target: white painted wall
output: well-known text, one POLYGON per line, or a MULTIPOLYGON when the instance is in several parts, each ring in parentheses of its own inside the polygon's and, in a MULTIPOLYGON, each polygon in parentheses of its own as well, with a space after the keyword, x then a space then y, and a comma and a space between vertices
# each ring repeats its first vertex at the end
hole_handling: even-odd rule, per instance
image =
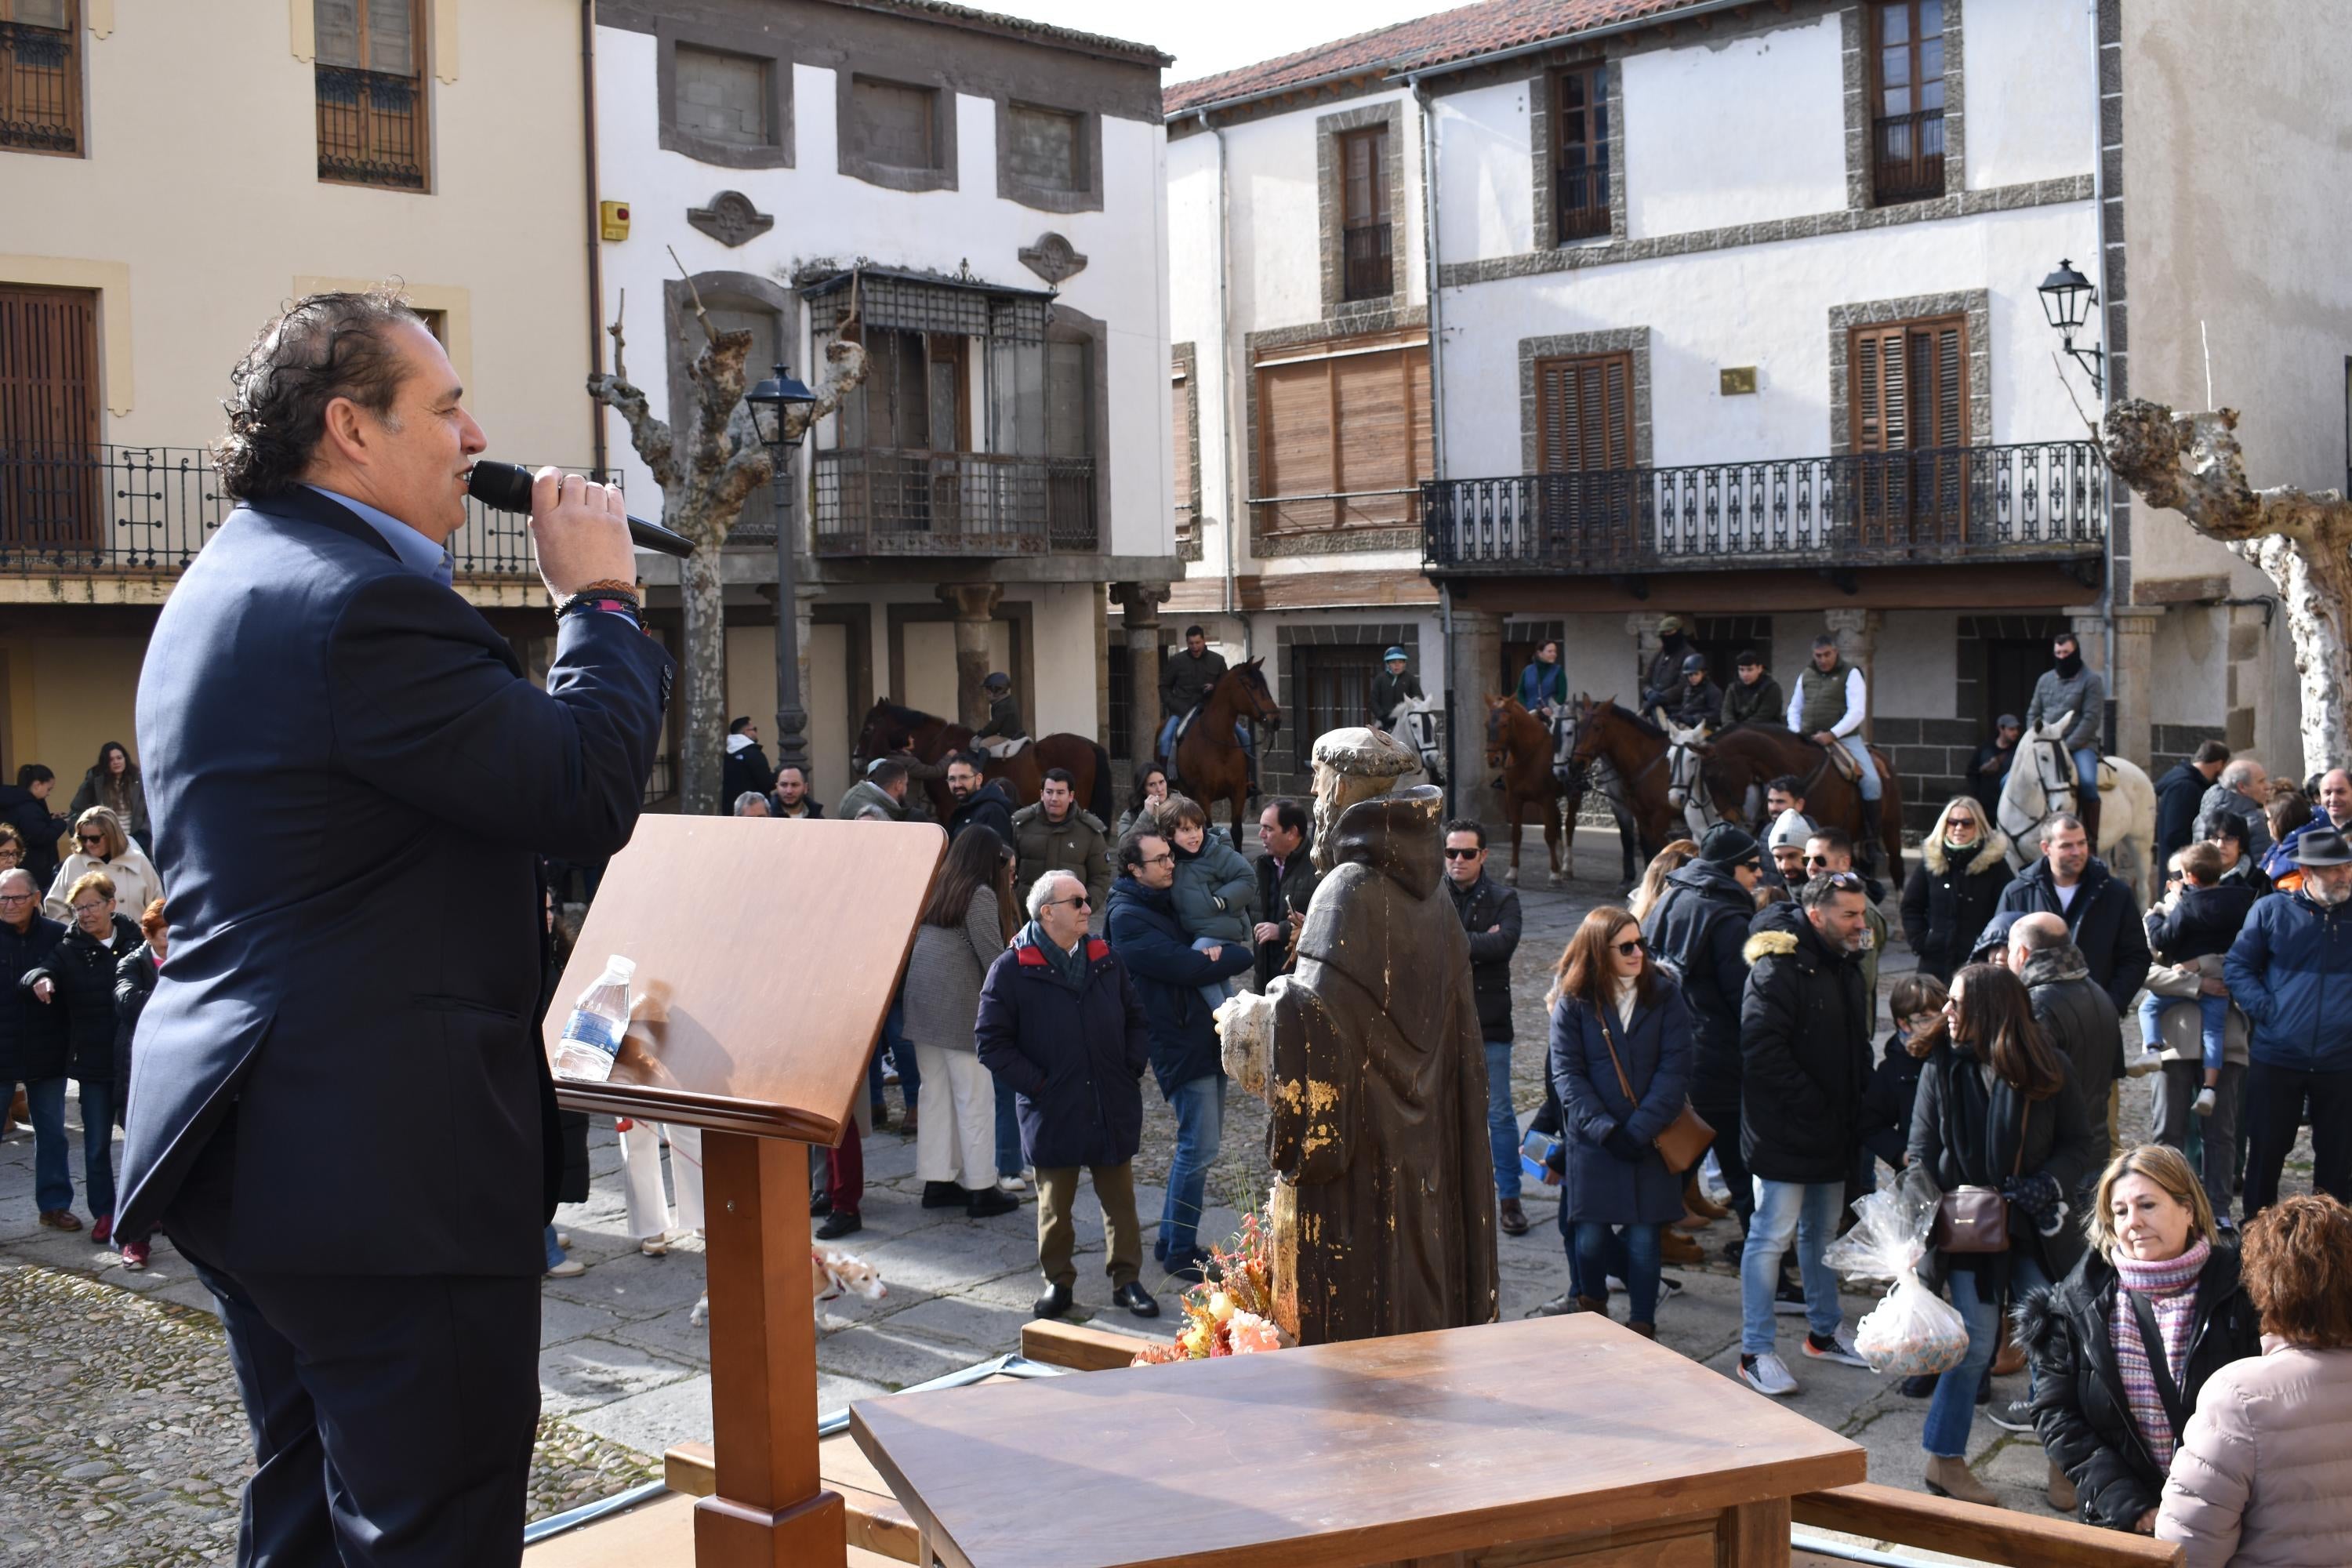
MULTIPOLYGON (((1223 569, 1225 527, 1233 514, 1225 437, 1228 406, 1237 407, 1238 387, 1227 380, 1231 354, 1219 338, 1219 146, 1214 134, 1194 133, 1170 142, 1167 146, 1170 342, 1195 344, 1198 382, 1194 392, 1200 435, 1199 509, 1203 559, 1189 567, 1187 575, 1214 574, 1223 569)), ((1185 457, 1171 451, 1171 488, 1175 464, 1185 457)))
POLYGON ((1433 127, 1438 144, 1437 174, 1440 257, 1449 262, 1528 252, 1534 248, 1534 175, 1528 83, 1524 80, 1434 97, 1433 127))
MULTIPOLYGON (((1958 615, 1945 612, 1901 611, 1885 614, 1878 630, 1871 664, 1876 689, 1872 697, 1872 712, 1910 718, 1957 718, 1958 615)), ((1785 646, 1776 637, 1774 657, 1785 695, 1790 695, 1795 674, 1809 653, 1811 637, 1822 629, 1819 621, 1801 640, 1785 646)))
POLYGON ((2228 609, 2182 605, 2170 608, 2158 623, 2151 645, 2150 716, 2155 724, 2222 725, 2228 703, 2228 609))
POLYGON ((1633 238, 1836 210, 1845 202, 1843 56, 1839 16, 1832 12, 1806 24, 1723 41, 1635 53, 1622 61, 1628 233, 1633 238))
POLYGON ((2080 174, 2091 169, 2096 135, 2097 78, 2089 6, 2066 0, 1968 0, 1963 25, 1966 184, 1976 190, 2080 174))
MULTIPOLYGON (((1165 215, 1161 197, 1163 131, 1158 123, 1102 117, 1103 212, 1048 214, 996 197, 994 105, 983 99, 957 95, 959 189, 919 194, 888 190, 837 173, 835 72, 804 64, 793 68, 793 169, 723 169, 659 148, 653 37, 608 26, 597 33, 600 184, 603 196, 632 204, 633 237, 602 247, 607 318, 626 288, 632 379, 666 412, 668 394, 661 343, 663 284, 678 275, 666 247, 674 247, 688 271, 727 269, 785 279, 804 261, 825 258, 953 272, 965 264, 988 281, 1028 289, 1045 286, 1016 257, 1047 230, 1066 236, 1089 265, 1060 286, 1060 300, 1108 324, 1108 446, 1096 459, 1109 466, 1109 524, 1104 546, 1112 553, 1155 555, 1172 552, 1168 427, 1165 215), (777 226, 743 246, 730 248, 688 226, 684 214, 725 189, 741 190, 777 226)), ((616 417, 609 426, 632 498, 658 494, 616 417)), ((795 370, 808 370, 806 344, 796 349, 795 370)))

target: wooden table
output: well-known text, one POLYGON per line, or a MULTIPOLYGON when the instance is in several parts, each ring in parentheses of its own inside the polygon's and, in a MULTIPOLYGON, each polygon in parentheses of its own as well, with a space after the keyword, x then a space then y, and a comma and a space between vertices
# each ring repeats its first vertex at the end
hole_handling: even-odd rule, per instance
POLYGON ((950 1568, 1161 1568, 1279 1563, 1286 1568, 1786 1568, 1792 1495, 1865 1479, 1861 1447, 1673 1352, 1592 1315, 1575 1315, 1241 1357, 888 1397, 852 1405, 851 1432, 924 1533, 924 1547, 950 1568))

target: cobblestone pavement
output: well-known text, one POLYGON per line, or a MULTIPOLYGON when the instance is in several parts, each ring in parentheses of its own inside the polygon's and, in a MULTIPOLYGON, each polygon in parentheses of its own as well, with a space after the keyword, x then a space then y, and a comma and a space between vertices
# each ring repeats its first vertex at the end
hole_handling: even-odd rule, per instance
MULTIPOLYGON (((236 1496, 248 1466, 246 1428, 209 1296, 163 1242, 147 1272, 126 1273, 113 1252, 37 1226, 32 1213, 31 1138, 22 1130, 0 1145, 0 1563, 182 1564, 226 1559, 233 1547, 236 1496)), ((710 1436, 708 1332, 689 1321, 705 1278, 701 1240, 684 1237, 662 1259, 645 1257, 627 1235, 612 1124, 601 1117, 592 1139, 593 1195, 557 1216, 586 1273, 544 1285, 541 1367, 542 1417, 530 1510, 535 1518, 652 1478, 668 1444, 710 1436)), ((830 1302, 819 1324, 819 1409, 909 1385, 1013 1349, 1036 1290, 1034 1205, 982 1222, 920 1206, 912 1139, 884 1130, 867 1137, 865 1230, 844 1245, 880 1268, 889 1293, 881 1302, 830 1302)), ((1586 834, 1576 882, 1550 890, 1531 855, 1515 980, 1514 1096, 1524 1120, 1541 1102, 1543 997, 1557 955, 1584 912, 1613 893, 1614 842, 1586 834)), ((1869 1448, 1874 1480, 1916 1486, 1924 1406, 1862 1371, 1792 1358, 1804 1386, 1792 1405, 1869 1448)), ((1729 1375, 1738 1339, 1738 1279, 1719 1251, 1733 1231, 1724 1221, 1698 1237, 1709 1263, 1675 1270, 1685 1287, 1659 1313, 1662 1342, 1729 1375)), ((1231 1096, 1204 1234, 1223 1236, 1265 1186, 1263 1109, 1238 1091, 1231 1096)), ((1514 1318, 1566 1287, 1556 1203, 1535 1188, 1526 1197, 1532 1230, 1501 1244, 1503 1312, 1514 1318)), ((1979 1422, 1970 1448, 1979 1472, 2016 1508, 2038 1508, 2042 1462, 2034 1444, 1979 1422)), ((1117 1331, 1148 1332, 1164 1325, 1108 1308, 1099 1215, 1080 1203, 1079 1317, 1117 1331)), ((1147 1079, 1142 1174, 1164 1173, 1173 1141, 1172 1117, 1147 1079)), ((2126 1085, 2124 1126, 2146 1127, 2147 1080, 2126 1085)), ((1156 1221, 1163 1192, 1141 1179, 1137 1198, 1147 1229, 1156 1221)), ((1148 1263, 1144 1282, 1171 1305, 1176 1288, 1148 1263)), ((1882 987, 1910 964, 1899 943, 1884 965, 1882 987)), ((2308 1146, 2298 1150, 2290 1184, 2308 1188, 2308 1146)), ((1849 1323, 1871 1304, 1859 1294, 1846 1300, 1849 1323)))

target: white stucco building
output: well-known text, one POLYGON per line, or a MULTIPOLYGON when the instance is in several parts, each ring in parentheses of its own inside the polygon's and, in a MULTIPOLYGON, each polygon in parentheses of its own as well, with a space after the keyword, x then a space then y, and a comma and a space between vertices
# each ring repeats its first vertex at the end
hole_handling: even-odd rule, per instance
POLYGON ((2342 179, 2346 159, 2316 129, 2273 134, 2259 99, 2328 114, 2352 57, 2287 5, 2226 20, 2185 0, 1790 0, 1785 5, 1492 0, 1168 91, 1171 309, 1180 502, 1197 497, 1197 550, 1171 607, 1234 651, 1271 654, 1297 734, 1360 719, 1362 689, 1391 642, 1475 725, 1484 692, 1507 691, 1538 637, 1560 636, 1571 688, 1632 700, 1664 614, 1682 616, 1726 679, 1733 651, 1755 647, 1786 683, 1825 627, 1874 675, 1873 732, 1903 774, 1914 829, 1952 792, 1995 713, 2022 710, 2054 630, 2075 627, 2092 663, 2111 666, 2114 749, 2160 766, 2210 735, 2297 768, 2291 652, 2266 626, 2265 579, 2171 517, 2111 494, 2083 423, 2102 403, 2081 366, 2059 366, 2037 285, 2066 258, 2101 289, 2082 347, 2107 346, 2105 391, 2200 406, 2198 320, 2213 331, 2217 398, 2243 409, 2256 483, 2342 484, 2351 291, 2312 194, 2342 179))
MULTIPOLYGON (((600 246, 601 294, 608 320, 626 295, 629 374, 660 412, 683 408, 696 292, 719 325, 753 331, 752 375, 780 360, 814 384, 834 335, 860 338, 870 358, 866 382, 800 453, 792 519, 808 551, 798 570, 812 786, 828 803, 847 787, 850 749, 866 709, 881 698, 953 719, 960 712, 956 623, 1013 679, 1032 731, 1105 735, 1122 716, 1107 633, 1105 587, 1173 574, 1160 65, 1156 49, 921 0, 718 0, 688 6, 610 0, 597 9, 598 184, 601 199, 629 207, 629 236, 600 246)), ((766 721, 776 712, 774 514, 767 496, 755 498, 726 552, 729 708, 766 721)), ((607 437, 633 500, 658 494, 616 416, 607 437)))

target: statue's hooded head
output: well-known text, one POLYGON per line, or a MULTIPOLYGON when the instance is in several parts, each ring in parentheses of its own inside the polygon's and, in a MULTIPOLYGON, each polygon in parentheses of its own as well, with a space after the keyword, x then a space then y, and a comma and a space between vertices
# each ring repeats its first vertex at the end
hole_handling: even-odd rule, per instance
POLYGON ((1351 805, 1390 793, 1401 777, 1421 772, 1420 761, 1407 744, 1384 731, 1357 726, 1329 731, 1317 741, 1312 751, 1315 837, 1314 858, 1318 870, 1328 871, 1334 863, 1333 852, 1339 818, 1351 805))

